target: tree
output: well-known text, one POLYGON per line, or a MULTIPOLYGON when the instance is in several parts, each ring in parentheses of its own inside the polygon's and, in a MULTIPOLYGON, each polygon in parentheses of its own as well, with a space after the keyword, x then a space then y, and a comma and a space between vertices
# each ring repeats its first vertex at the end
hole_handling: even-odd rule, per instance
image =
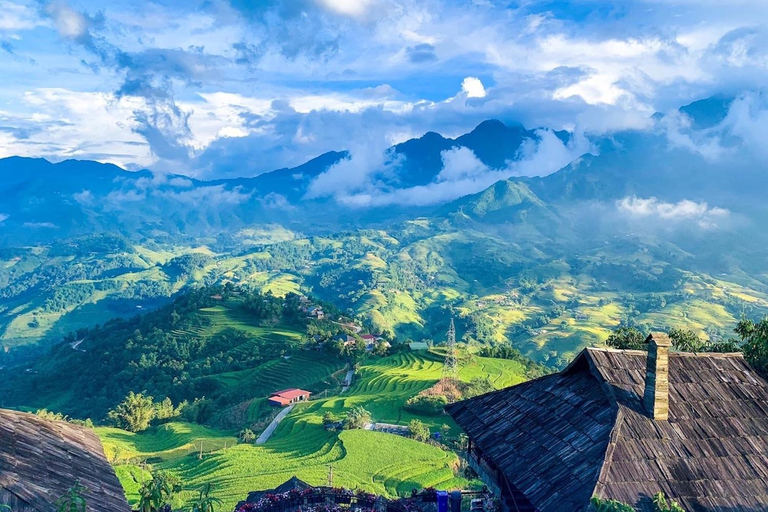
POLYGON ((82 485, 79 480, 76 480, 72 486, 67 491, 64 496, 60 497, 56 502, 57 512, 85 512, 87 507, 86 500, 83 495, 88 489, 82 485))
POLYGON ((144 482, 139 490, 139 512, 157 512, 165 507, 170 505, 176 492, 178 492, 181 488, 178 480, 163 472, 153 473, 151 479, 144 482))
POLYGON ((743 318, 736 327, 736 331, 742 341, 742 350, 746 359, 756 370, 764 375, 768 375, 768 316, 757 323, 743 318))
POLYGON ((192 501, 192 512, 215 512, 215 507, 222 504, 221 500, 209 495, 212 488, 211 483, 206 483, 199 491, 199 496, 192 501))
POLYGON ((609 336, 606 342, 607 345, 612 348, 621 349, 644 350, 646 337, 637 329, 633 327, 620 327, 609 336))
POLYGON ((155 418, 156 410, 152 397, 146 396, 140 393, 136 394, 131 391, 127 397, 113 410, 108 413, 108 418, 118 427, 133 432, 139 432, 145 430, 149 427, 151 421, 155 418))
POLYGON ((673 344, 675 350, 686 352, 698 352, 705 351, 707 347, 707 343, 701 339, 699 337, 693 330, 671 329, 668 334, 673 344))
POLYGON ((345 429, 363 429, 367 424, 371 422, 371 413, 361 406, 356 406, 348 412, 345 424, 345 429))
POLYGON ((431 434, 430 430, 424 423, 417 419, 413 419, 409 424, 409 428, 410 434, 412 438, 418 441, 425 442, 430 438, 431 434))
POLYGON ((180 410, 175 408, 170 398, 166 397, 162 402, 156 404, 156 419, 163 420, 173 418, 180 415, 180 410))
POLYGON ((256 436, 254 432, 250 429, 248 428, 244 428, 246 429, 241 430, 239 434, 239 437, 242 443, 249 443, 253 442, 256 438, 256 436))

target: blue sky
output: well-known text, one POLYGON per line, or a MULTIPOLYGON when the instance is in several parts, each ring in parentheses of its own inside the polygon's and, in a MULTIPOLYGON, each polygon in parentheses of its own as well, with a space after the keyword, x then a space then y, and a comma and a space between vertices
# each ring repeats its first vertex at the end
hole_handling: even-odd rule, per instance
POLYGON ((765 1, 650 0, 636 1, 356 0, 98 2, 57 0, 36 2, 0 0, 0 157, 12 155, 91 159, 116 163, 130 169, 146 167, 204 177, 247 175, 299 164, 325 151, 347 149, 365 156, 430 130, 454 137, 490 117, 589 134, 647 126, 650 115, 717 93, 735 94, 760 88, 768 76, 768 12, 765 1))

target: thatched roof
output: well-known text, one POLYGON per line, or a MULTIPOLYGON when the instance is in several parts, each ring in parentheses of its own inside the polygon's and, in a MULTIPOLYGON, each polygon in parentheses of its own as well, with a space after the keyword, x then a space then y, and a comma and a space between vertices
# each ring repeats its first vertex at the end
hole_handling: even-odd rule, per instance
POLYGON ((129 512, 131 509, 127 502, 122 488, 113 470, 105 458, 101 443, 93 431, 64 422, 46 420, 32 414, 0 409, 0 503, 9 504, 14 512, 49 512, 55 510, 55 501, 67 491, 78 478, 88 490, 85 494, 89 511, 129 512))
POLYGON ((621 500, 649 511, 648 498, 661 490, 689 511, 768 511, 768 384, 753 371, 740 354, 670 354, 669 367, 670 388, 668 421, 654 421, 642 406, 646 369, 646 352, 588 348, 563 372, 451 405, 447 409, 480 450, 500 469, 514 491, 518 491, 539 512, 584 510, 592 495, 621 500))

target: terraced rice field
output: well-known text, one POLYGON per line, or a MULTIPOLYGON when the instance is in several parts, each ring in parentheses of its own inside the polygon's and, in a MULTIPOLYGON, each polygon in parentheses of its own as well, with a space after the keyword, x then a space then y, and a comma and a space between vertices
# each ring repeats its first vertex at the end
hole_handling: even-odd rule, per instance
MULTIPOLYGON (((409 493, 411 489, 430 485, 445 488, 464 487, 470 483, 453 475, 457 460, 454 454, 419 442, 393 435, 367 431, 325 432, 320 417, 311 410, 315 404, 310 404, 286 418, 268 443, 262 446, 247 444, 232 445, 232 438, 221 432, 218 438, 192 438, 182 445, 169 439, 166 444, 158 443, 156 453, 143 453, 158 461, 153 467, 169 470, 181 477, 187 490, 182 497, 188 499, 194 490, 209 482, 214 485, 214 494, 225 502, 222 510, 230 510, 252 490, 272 488, 295 475, 304 480, 317 485, 327 482, 329 464, 334 466, 334 485, 363 489, 391 496, 409 493), (197 456, 201 440, 204 448, 203 459, 197 456)), ((117 470, 130 501, 136 503, 137 481, 146 475, 137 465, 120 465, 117 470)), ((114 453, 114 441, 125 447, 126 440, 118 437, 115 432, 98 430, 109 453, 114 453)), ((141 445, 146 444, 140 439, 148 435, 156 443, 162 435, 147 433, 131 438, 141 445)))
POLYGON ((330 375, 341 369, 343 365, 338 359, 323 353, 300 352, 296 354, 265 363, 255 368, 234 372, 221 373, 215 377, 229 388, 235 388, 239 386, 248 385, 251 392, 256 397, 265 396, 272 392, 290 387, 311 388, 317 389, 319 384, 328 379, 330 375))
MULTIPOLYGON (((471 483, 455 475, 456 455, 436 447, 391 434, 367 431, 327 432, 322 425, 322 417, 328 411, 341 418, 350 407, 361 405, 370 411, 375 421, 405 424, 417 417, 435 429, 445 424, 456 428, 448 416, 421 417, 410 414, 402 408, 407 399, 432 385, 442 376, 442 356, 431 352, 406 352, 372 361, 362 366, 353 386, 344 394, 299 405, 280 424, 270 440, 264 445, 234 444, 232 434, 183 423, 157 427, 143 434, 130 434, 114 429, 98 429, 109 456, 114 456, 116 446, 125 454, 150 458, 156 467, 169 470, 180 476, 188 489, 193 490, 208 481, 215 486, 214 494, 225 502, 223 510, 230 509, 250 491, 271 488, 295 475, 312 484, 326 484, 329 465, 334 467, 334 484, 394 496, 409 493, 411 489, 429 486, 445 489, 471 486, 471 483), (204 448, 204 458, 197 457, 201 440, 204 448)), ((496 359, 473 357, 461 369, 460 378, 467 380, 479 376, 488 376, 498 388, 523 381, 522 367, 516 362, 496 359)), ((316 369, 318 354, 306 354, 305 359, 298 357, 292 363, 304 365, 305 377, 296 369, 287 378, 313 380, 312 373, 329 371, 316 369)), ((142 475, 136 466, 124 465, 117 469, 130 498, 135 499, 136 477, 142 475)), ((262 377, 272 379, 267 386, 274 387, 285 370, 277 368, 284 363, 280 361, 259 367, 262 377)), ((265 407, 263 400, 256 400, 250 407, 257 410, 265 407)), ((221 377, 235 383, 239 375, 221 377)))

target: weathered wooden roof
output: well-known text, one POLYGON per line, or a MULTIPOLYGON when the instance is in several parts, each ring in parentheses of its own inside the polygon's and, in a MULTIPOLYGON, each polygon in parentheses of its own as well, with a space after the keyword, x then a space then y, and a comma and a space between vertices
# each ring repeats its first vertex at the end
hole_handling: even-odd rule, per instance
POLYGON ((131 509, 127 502, 122 488, 112 468, 105 458, 101 442, 92 430, 63 422, 46 420, 32 414, 0 409, 0 503, 9 503, 13 510, 32 510, 47 512, 55 510, 55 501, 67 491, 77 479, 88 489, 86 494, 88 509, 92 511, 129 512, 131 509))
POLYGON ((239 509, 244 503, 257 503, 265 494, 279 494, 286 493, 292 490, 299 490, 299 491, 312 488, 312 486, 293 475, 290 479, 273 489, 267 490, 253 491, 249 493, 245 501, 239 502, 236 507, 235 510, 239 509))
POLYGON ((689 511, 768 511, 768 383, 755 374, 740 354, 670 354, 669 371, 670 384, 669 421, 652 420, 642 406, 646 366, 646 352, 588 348, 563 372, 449 406, 449 412, 483 452, 501 469, 508 480, 541 512, 584 510, 592 494, 628 502, 643 510, 651 510, 647 498, 662 490, 689 511))

